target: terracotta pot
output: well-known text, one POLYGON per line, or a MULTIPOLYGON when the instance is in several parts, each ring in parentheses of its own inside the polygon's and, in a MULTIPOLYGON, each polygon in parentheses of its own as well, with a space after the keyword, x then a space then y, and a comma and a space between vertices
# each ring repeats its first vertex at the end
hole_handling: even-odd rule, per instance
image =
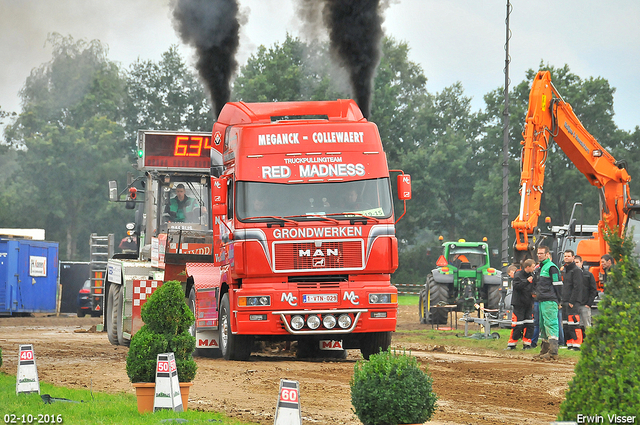
POLYGON ((136 391, 138 409, 139 413, 153 412, 154 399, 155 393, 155 382, 150 383, 134 383, 132 384, 136 391))
POLYGON ((182 398, 183 410, 185 411, 187 410, 188 402, 188 397, 191 385, 192 386, 193 386, 193 382, 180 382, 181 400, 182 398))
MULTIPOLYGON (((139 413, 153 412, 155 392, 155 383, 133 383, 133 385, 136 390, 138 409, 139 413)), ((194 382, 180 382, 180 387, 183 410, 186 411, 188 404, 188 397, 190 389, 194 382)))

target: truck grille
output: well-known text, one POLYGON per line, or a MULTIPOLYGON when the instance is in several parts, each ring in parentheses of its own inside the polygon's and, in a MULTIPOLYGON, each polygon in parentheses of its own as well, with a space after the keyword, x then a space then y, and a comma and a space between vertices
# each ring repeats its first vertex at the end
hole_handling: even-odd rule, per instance
POLYGON ((345 241, 323 241, 318 247, 315 242, 274 243, 274 270, 277 272, 294 271, 309 271, 349 269, 363 269, 363 240, 347 240, 345 241))

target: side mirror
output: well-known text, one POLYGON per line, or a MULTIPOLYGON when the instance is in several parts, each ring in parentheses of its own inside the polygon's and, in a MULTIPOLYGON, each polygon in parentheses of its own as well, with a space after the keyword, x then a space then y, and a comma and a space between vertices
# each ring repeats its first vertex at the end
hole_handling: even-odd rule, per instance
POLYGON ((113 202, 119 201, 118 200, 118 190, 117 181, 109 181, 109 200, 113 202))
POLYGON ((398 195, 399 199, 404 201, 406 200, 410 200, 412 195, 411 188, 411 179, 410 175, 406 174, 401 174, 397 176, 397 181, 398 195))
POLYGON ((212 209, 212 213, 214 216, 221 215, 225 215, 227 212, 227 179, 221 178, 211 177, 211 189, 212 209))

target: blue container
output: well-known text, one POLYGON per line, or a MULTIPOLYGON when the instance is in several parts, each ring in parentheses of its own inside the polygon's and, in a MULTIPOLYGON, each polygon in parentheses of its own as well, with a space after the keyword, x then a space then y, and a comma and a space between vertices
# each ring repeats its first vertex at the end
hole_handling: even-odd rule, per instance
POLYGON ((51 242, 0 238, 0 315, 11 315, 17 313, 45 313, 56 312, 58 265, 58 242, 51 242))

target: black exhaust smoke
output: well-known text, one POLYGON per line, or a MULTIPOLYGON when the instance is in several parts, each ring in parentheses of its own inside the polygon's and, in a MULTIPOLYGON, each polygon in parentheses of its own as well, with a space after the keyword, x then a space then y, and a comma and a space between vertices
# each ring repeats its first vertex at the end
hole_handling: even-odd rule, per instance
POLYGON ((380 12, 380 0, 324 0, 323 18, 324 24, 328 28, 331 48, 340 62, 348 71, 354 97, 364 116, 368 118, 370 113, 373 83, 376 69, 379 63, 381 54, 380 42, 383 34, 382 29, 382 18, 380 12))
POLYGON ((209 92, 215 119, 219 114, 223 106, 229 101, 231 91, 230 84, 231 78, 237 67, 235 56, 239 43, 239 30, 240 26, 237 0, 176 0, 173 15, 176 21, 176 29, 185 43, 195 47, 197 54, 197 60, 196 67, 209 92))

